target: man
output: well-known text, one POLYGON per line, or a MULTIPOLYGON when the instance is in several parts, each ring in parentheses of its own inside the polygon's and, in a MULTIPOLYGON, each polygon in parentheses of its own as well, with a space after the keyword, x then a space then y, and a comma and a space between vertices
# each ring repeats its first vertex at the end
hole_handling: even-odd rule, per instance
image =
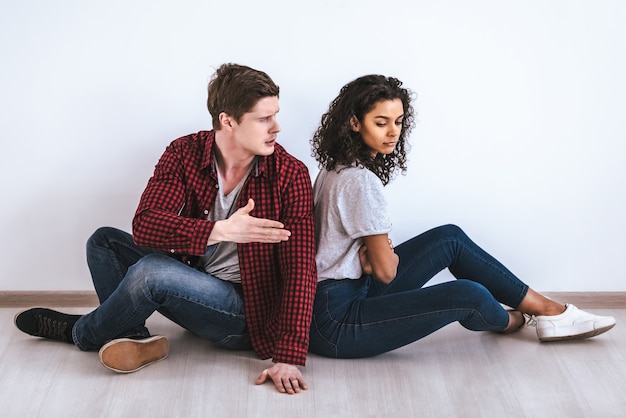
POLYGON ((280 127, 277 121, 279 89, 265 72, 235 64, 224 64, 217 69, 208 86, 208 110, 212 116, 213 130, 185 136, 172 142, 161 157, 142 196, 133 221, 133 235, 109 227, 99 228, 88 241, 87 258, 100 306, 86 316, 70 315, 43 308, 33 308, 18 314, 15 319, 16 327, 30 335, 67 341, 84 350, 98 350, 102 365, 118 372, 133 372, 167 356, 169 345, 165 336, 150 336, 144 322, 155 310, 192 332, 220 346, 232 349, 254 349, 262 359, 273 358, 274 365, 262 372, 256 384, 261 384, 269 377, 280 392, 292 394, 307 388, 298 366, 304 366, 308 347, 311 315, 317 277, 315 255, 313 208, 310 177, 304 164, 286 152, 276 141, 280 127))

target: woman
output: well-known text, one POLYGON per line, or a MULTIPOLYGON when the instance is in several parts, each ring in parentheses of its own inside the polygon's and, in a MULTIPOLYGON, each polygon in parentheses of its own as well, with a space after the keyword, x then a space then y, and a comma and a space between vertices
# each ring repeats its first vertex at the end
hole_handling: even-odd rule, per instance
POLYGON ((368 74, 344 86, 325 114, 312 140, 313 154, 321 168, 314 185, 316 219, 317 259, 319 279, 311 328, 310 351, 324 356, 347 358, 372 356, 392 350, 420 339, 456 320, 465 328, 476 331, 512 332, 524 326, 528 317, 536 327, 539 341, 547 341, 591 337, 607 331, 615 325, 614 318, 587 313, 570 304, 563 305, 532 290, 499 262, 479 247, 458 226, 446 225, 430 230, 394 248, 388 237, 391 227, 382 190, 397 172, 406 170, 406 140, 415 123, 411 92, 396 78, 368 74), (433 276, 447 267, 456 280, 424 287, 433 276))

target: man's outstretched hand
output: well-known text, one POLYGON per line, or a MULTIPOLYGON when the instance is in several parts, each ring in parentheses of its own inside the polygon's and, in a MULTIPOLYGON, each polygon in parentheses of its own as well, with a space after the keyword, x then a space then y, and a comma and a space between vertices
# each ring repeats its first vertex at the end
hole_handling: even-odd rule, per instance
POLYGON ((253 217, 249 214, 254 208, 255 203, 253 199, 249 199, 247 205, 238 209, 227 219, 216 222, 207 244, 210 245, 222 241, 241 243, 259 242, 262 243, 277 243, 288 240, 291 235, 290 231, 285 229, 285 226, 281 222, 273 220, 253 217))
POLYGON ((299 369, 294 365, 283 363, 276 363, 270 368, 265 369, 255 383, 258 385, 265 383, 268 378, 273 382, 275 387, 280 393, 295 394, 308 388, 299 369))

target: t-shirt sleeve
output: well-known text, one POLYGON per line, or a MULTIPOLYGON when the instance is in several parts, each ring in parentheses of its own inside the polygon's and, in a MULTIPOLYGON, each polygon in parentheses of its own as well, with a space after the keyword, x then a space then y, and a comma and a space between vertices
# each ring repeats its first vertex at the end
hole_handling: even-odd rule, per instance
POLYGON ((391 232, 391 222, 388 215, 386 201, 383 192, 383 185, 379 178, 367 169, 351 170, 352 174, 341 183, 341 191, 337 197, 337 204, 342 222, 346 232, 353 240, 366 236, 387 233, 391 232))

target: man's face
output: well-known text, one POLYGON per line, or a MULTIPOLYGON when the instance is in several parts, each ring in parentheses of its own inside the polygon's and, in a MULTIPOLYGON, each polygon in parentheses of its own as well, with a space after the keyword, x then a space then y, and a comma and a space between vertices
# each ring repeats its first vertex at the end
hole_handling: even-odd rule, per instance
POLYGON ((253 108, 242 116, 239 123, 232 121, 233 131, 235 142, 242 151, 261 156, 270 155, 274 152, 277 134, 280 130, 280 126, 277 121, 276 116, 279 111, 279 106, 278 97, 273 96, 260 99, 253 108))

